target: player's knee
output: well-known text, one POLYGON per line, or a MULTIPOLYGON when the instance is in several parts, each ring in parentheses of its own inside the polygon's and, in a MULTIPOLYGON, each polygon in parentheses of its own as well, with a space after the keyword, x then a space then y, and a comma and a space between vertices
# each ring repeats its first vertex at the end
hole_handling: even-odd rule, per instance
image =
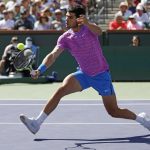
POLYGON ((113 117, 117 118, 119 115, 119 108, 115 108, 117 109, 112 109, 108 110, 108 114, 112 117, 113 117))
POLYGON ((56 95, 61 98, 61 97, 65 96, 65 87, 63 86, 61 87, 57 90, 56 95))

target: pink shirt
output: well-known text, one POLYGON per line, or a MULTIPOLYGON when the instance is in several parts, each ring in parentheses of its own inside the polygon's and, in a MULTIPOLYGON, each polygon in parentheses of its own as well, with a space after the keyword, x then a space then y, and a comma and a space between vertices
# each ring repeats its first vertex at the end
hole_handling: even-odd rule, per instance
POLYGON ((142 24, 141 26, 138 22, 134 24, 130 21, 128 21, 127 24, 127 29, 130 30, 142 30, 143 29, 142 24))
POLYGON ((70 29, 60 36, 57 42, 57 45, 59 48, 68 49, 69 52, 74 56, 80 67, 82 71, 91 76, 93 76, 103 72, 109 69, 109 67, 104 56, 103 55, 101 47, 99 41, 98 36, 92 32, 85 26, 83 26, 80 30, 79 32, 74 32, 72 31, 74 30, 70 29))

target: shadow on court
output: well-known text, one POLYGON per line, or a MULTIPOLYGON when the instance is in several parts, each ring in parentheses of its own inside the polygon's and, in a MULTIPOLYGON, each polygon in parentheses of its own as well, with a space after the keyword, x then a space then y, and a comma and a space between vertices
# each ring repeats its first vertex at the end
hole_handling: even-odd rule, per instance
POLYGON ((97 144, 110 143, 139 143, 150 144, 150 134, 146 134, 148 135, 136 136, 131 137, 119 138, 114 138, 98 139, 44 139, 40 138, 42 139, 38 138, 33 140, 37 142, 48 141, 78 141, 81 143, 73 143, 76 145, 73 147, 69 147, 64 149, 67 150, 76 149, 80 150, 78 149, 83 149, 96 150, 95 148, 91 148, 86 146, 87 145, 97 144), (82 142, 83 141, 85 142, 82 142))

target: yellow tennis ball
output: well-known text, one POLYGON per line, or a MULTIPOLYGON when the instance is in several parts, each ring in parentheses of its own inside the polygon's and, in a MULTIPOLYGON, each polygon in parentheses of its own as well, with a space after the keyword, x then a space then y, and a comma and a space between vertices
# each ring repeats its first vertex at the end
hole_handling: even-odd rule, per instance
POLYGON ((24 50, 25 45, 22 43, 18 43, 17 45, 17 49, 22 50, 20 51, 24 50))

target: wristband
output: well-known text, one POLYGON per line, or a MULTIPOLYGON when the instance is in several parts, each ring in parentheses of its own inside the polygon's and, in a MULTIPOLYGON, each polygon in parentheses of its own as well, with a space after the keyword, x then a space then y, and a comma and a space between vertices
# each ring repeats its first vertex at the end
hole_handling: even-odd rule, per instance
POLYGON ((40 72, 40 74, 43 74, 47 69, 46 65, 45 64, 41 64, 38 68, 38 69, 40 72))

